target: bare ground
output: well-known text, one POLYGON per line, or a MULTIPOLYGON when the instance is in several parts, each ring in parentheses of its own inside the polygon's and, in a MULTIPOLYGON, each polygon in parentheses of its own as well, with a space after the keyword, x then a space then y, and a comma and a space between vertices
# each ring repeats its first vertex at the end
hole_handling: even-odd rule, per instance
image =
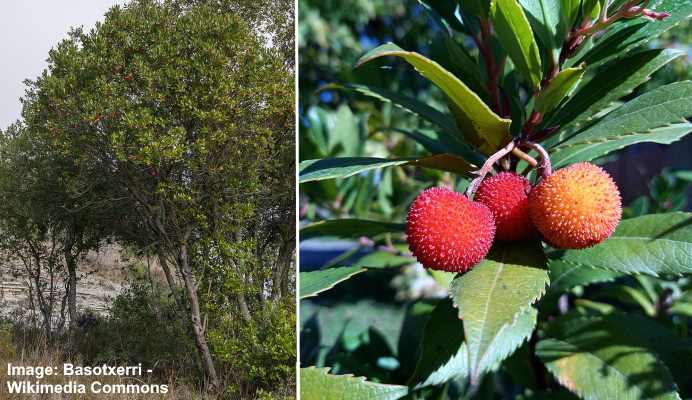
MULTIPOLYGON (((98 252, 90 252, 78 266, 79 280, 77 287, 77 296, 78 310, 83 311, 88 310, 100 314, 105 313, 113 299, 126 287, 128 278, 132 273, 132 265, 140 264, 146 272, 147 266, 155 281, 164 282, 163 273, 157 263, 141 259, 128 258, 121 255, 121 248, 115 244, 103 248, 98 252)), ((8 317, 17 312, 30 310, 29 295, 29 277, 22 266, 0 263, 0 318, 8 317)), ((65 290, 61 287, 59 292, 60 296, 65 290)))
MULTIPOLYGON (((133 265, 139 265, 139 273, 150 273, 153 279, 159 282, 164 282, 163 273, 158 265, 145 259, 122 257, 120 246, 112 245, 101 249, 98 253, 94 252, 88 254, 78 268, 80 278, 77 289, 78 307, 80 311, 90 311, 101 314, 105 313, 113 300, 127 285, 127 279, 133 275, 133 265)), ((61 357, 58 351, 53 352, 47 349, 33 354, 3 354, 2 342, 0 345, 0 400, 14 400, 24 399, 28 400, 97 399, 119 399, 126 400, 151 399, 182 400, 205 399, 206 397, 184 384, 176 384, 176 376, 169 377, 169 392, 165 394, 37 394, 12 395, 7 392, 7 363, 11 361, 14 365, 35 366, 44 366, 61 365, 61 357)), ((30 312, 28 275, 22 266, 0 263, 0 318, 12 318, 17 315, 26 315, 30 312)), ((42 378, 41 383, 62 384, 74 380, 89 387, 95 379, 107 384, 145 383, 138 379, 111 377, 92 378, 85 377, 76 379, 60 376, 42 378)))

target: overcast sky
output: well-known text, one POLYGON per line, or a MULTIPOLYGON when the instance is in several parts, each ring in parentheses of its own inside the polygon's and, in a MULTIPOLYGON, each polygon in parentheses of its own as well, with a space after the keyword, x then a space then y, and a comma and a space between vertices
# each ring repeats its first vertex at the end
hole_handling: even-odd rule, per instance
POLYGON ((51 48, 64 38, 71 27, 82 26, 86 29, 90 29, 96 21, 102 20, 106 10, 114 4, 123 4, 126 0, 0 0, 0 128, 3 129, 20 117, 21 106, 19 99, 24 93, 24 79, 37 77, 46 66, 46 59, 51 48))

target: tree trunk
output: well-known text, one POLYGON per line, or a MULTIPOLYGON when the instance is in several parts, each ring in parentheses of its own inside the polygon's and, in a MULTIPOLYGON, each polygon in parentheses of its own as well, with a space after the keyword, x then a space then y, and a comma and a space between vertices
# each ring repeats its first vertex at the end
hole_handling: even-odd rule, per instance
POLYGON ((71 249, 67 248, 65 250, 65 258, 68 271, 67 300, 68 305, 69 327, 70 331, 76 330, 77 318, 77 263, 75 258, 71 253, 71 249))
POLYGON ((157 246, 157 257, 164 273, 166 280, 172 295, 180 311, 184 311, 184 304, 179 295, 178 289, 173 276, 170 269, 168 262, 162 249, 160 246, 157 246))
POLYGON ((286 241, 281 247, 276 261, 273 281, 272 284, 272 298, 275 300, 284 296, 288 295, 288 291, 290 276, 290 272, 292 272, 294 247, 293 242, 286 241))
POLYGON ((247 304, 246 298, 244 293, 240 293, 238 296, 238 300, 241 312, 242 319, 246 322, 250 322, 252 318, 251 315, 249 308, 247 304))
POLYGON ((179 264, 190 306, 190 315, 192 327, 195 339, 195 344, 201 359, 202 365, 210 387, 211 391, 219 390, 219 383, 212 357, 207 343, 203 327, 197 290, 197 286, 189 262, 186 245, 180 245, 179 264))
POLYGON ((66 239, 63 248, 63 255, 68 272, 67 293, 67 303, 69 323, 69 331, 73 333, 77 326, 77 256, 73 254, 73 250, 75 247, 79 233, 74 229, 67 229, 66 234, 66 239))
POLYGON ((33 280, 33 284, 35 288, 36 299, 43 319, 43 326, 47 343, 52 343, 52 309, 43 295, 43 289, 41 283, 41 274, 40 259, 35 253, 33 256, 34 267, 31 262, 25 264, 26 269, 30 277, 33 280), (37 270, 33 272, 32 267, 37 270))

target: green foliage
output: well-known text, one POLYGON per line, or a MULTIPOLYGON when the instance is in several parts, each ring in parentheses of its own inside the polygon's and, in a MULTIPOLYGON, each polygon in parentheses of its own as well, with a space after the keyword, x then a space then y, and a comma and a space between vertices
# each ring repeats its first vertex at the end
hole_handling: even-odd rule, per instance
POLYGON ((562 100, 566 98, 577 84, 585 72, 582 66, 577 68, 567 68, 557 74, 557 75, 550 83, 536 98, 535 102, 536 111, 544 115, 548 114, 558 106, 562 100))
POLYGON ((472 382, 477 382, 481 374, 508 355, 530 335, 535 325, 535 313, 524 317, 531 305, 541 297, 548 283, 548 274, 545 268, 545 258, 540 249, 531 248, 532 244, 521 244, 516 246, 507 245, 493 249, 487 258, 467 273, 457 277, 450 286, 450 296, 459 310, 459 316, 464 322, 464 331, 469 354, 469 370, 472 382))
POLYGON ((448 380, 459 377, 464 377, 469 374, 468 359, 468 347, 464 341, 463 328, 463 323, 458 317, 458 313, 454 308, 453 303, 447 299, 439 302, 427 320, 421 341, 420 350, 420 357, 416 365, 415 371, 410 379, 409 385, 417 389, 424 386, 444 384, 448 380))
POLYGON ((15 359, 16 355, 16 350, 14 345, 12 341, 12 336, 11 325, 5 322, 0 325, 0 359, 5 360, 10 360, 15 359))
POLYGON ((313 296, 332 287, 340 282, 349 278, 354 275, 365 271, 360 267, 357 266, 353 267, 330 268, 322 270, 300 273, 300 282, 299 297, 302 298, 313 296))
POLYGON ((591 127, 571 137, 563 143, 551 149, 552 160, 556 166, 563 166, 580 161, 589 161, 630 145, 642 142, 651 142, 669 144, 679 139, 689 133, 692 126, 686 118, 692 116, 692 109, 690 105, 690 89, 692 89, 692 82, 688 81, 663 86, 642 95, 630 101, 608 114, 599 122, 591 127))
POLYGON ((354 238, 362 236, 376 236, 384 233, 393 232, 403 232, 405 228, 404 224, 365 220, 351 219, 343 219, 331 221, 322 221, 303 227, 300 232, 300 237, 302 241, 313 237, 322 236, 336 236, 346 238, 350 237, 354 238))
POLYGON ((385 385, 368 382, 363 378, 358 378, 341 375, 337 376, 329 375, 327 369, 317 369, 312 367, 301 370, 301 389, 300 398, 309 400, 324 399, 325 393, 334 398, 346 399, 371 400, 390 400, 398 399, 407 392, 407 388, 403 386, 385 385))
POLYGON ((492 0, 490 8, 490 18, 500 43, 504 48, 516 67, 533 88, 537 88, 541 81, 542 70, 540 54, 529 22, 522 8, 517 0, 492 0))
MULTIPOLYGON (((71 315, 76 301, 77 259, 106 241, 116 241, 142 255, 153 256, 164 271, 171 298, 164 302, 157 293, 135 285, 115 302, 108 327, 133 337, 114 341, 128 347, 83 348, 90 358, 134 360, 141 356, 176 360, 172 352, 181 351, 192 359, 187 370, 201 375, 195 384, 223 393, 222 381, 234 381, 232 391, 250 397, 261 387, 267 392, 289 387, 295 364, 293 325, 295 310, 290 305, 296 290, 292 272, 295 240, 294 207, 294 110, 293 3, 289 1, 199 0, 135 0, 110 8, 102 21, 89 31, 74 29, 49 52, 45 71, 27 84, 21 123, 4 133, 0 148, 1 246, 34 270, 35 294, 51 301, 39 300, 48 338, 66 321, 62 314, 52 328, 52 311, 60 309, 59 289, 64 278, 71 315), (209 344, 212 333, 238 342, 209 344), (157 341, 154 334, 172 338, 157 341)), ((77 333, 76 314, 69 317, 71 334, 77 333)))
POLYGON ((95 364, 110 363, 136 364, 141 362, 150 365, 157 364, 158 374, 173 370, 182 371, 189 368, 197 369, 194 353, 194 343, 188 332, 188 326, 171 298, 164 293, 154 290, 148 281, 136 280, 125 290, 115 298, 106 316, 104 317, 88 313, 80 317, 81 323, 80 334, 76 336, 75 346, 79 355, 87 362, 95 364))
POLYGON ((300 279, 309 298, 301 299, 301 390, 307 395, 338 399, 368 389, 407 386, 396 397, 415 399, 472 398, 534 399, 683 398, 692 394, 687 371, 692 312, 688 196, 690 186, 687 170, 666 170, 641 187, 620 186, 625 204, 623 218, 614 234, 602 244, 583 250, 557 250, 538 238, 524 243, 495 243, 485 260, 463 274, 424 270, 414 263, 405 242, 405 213, 418 192, 439 184, 460 192, 468 189, 474 171, 514 171, 526 175, 534 185, 542 177, 532 169, 543 160, 533 144, 544 145, 555 169, 581 161, 604 163, 618 159, 621 150, 631 147, 628 170, 649 168, 641 143, 674 144, 692 131, 685 50, 689 43, 689 22, 660 36, 692 15, 689 3, 677 0, 656 2, 511 0, 503 1, 410 1, 391 6, 385 1, 359 2, 349 6, 302 1, 300 13, 306 22, 301 30, 301 118, 300 129, 302 243, 305 252, 300 279), (483 163, 511 141, 522 150, 498 157, 499 162, 481 170, 483 163), (672 14, 661 21, 644 20, 633 4, 672 14), (403 58, 407 65, 384 56, 403 58), (310 36, 318 32, 322 45, 310 36))
POLYGON ((407 52, 395 45, 390 43, 379 47, 367 53, 359 60, 357 65, 361 65, 374 59, 386 56, 395 56, 403 58, 443 91, 450 98, 450 107, 454 112, 458 126, 467 141, 474 144, 482 153, 491 154, 509 140, 509 126, 511 121, 499 117, 473 92, 461 81, 438 64, 414 52, 407 52))
POLYGON ((599 245, 579 251, 569 250, 560 258, 567 262, 597 267, 624 273, 643 273, 655 276, 662 274, 682 274, 691 272, 692 267, 688 256, 692 250, 692 213, 670 213, 666 214, 653 214, 622 221, 610 239, 599 245))
POLYGON ((681 57, 683 53, 673 49, 653 49, 636 52, 606 66, 599 71, 599 79, 592 78, 588 81, 581 84, 565 106, 560 109, 550 121, 550 124, 555 124, 579 127, 589 122, 597 116, 600 110, 608 108, 619 99, 631 93, 634 89, 650 79, 650 75, 675 59, 681 57))
POLYGON ((622 396, 629 396, 633 398, 646 398, 679 399, 676 385, 664 361, 669 365, 679 365, 675 360, 689 359, 691 354, 687 343, 679 339, 666 330, 647 320, 618 314, 614 314, 602 317, 570 319, 566 317, 549 325, 546 338, 537 344, 536 353, 545 362, 548 369, 562 384, 586 399, 610 398, 622 396), (604 384, 594 385, 594 379, 598 379, 604 384))
MULTIPOLYGON (((294 366, 296 361, 295 348, 296 339, 295 330, 295 315, 294 304, 288 300, 273 307, 258 311, 250 323, 239 323, 226 317, 216 317, 220 322, 209 333, 210 341, 215 355, 229 371, 234 371, 237 377, 227 390, 231 396, 250 396, 257 391, 278 392, 283 388, 291 388, 295 379, 295 371, 294 366)), ((284 389, 285 393, 291 391, 284 389)))

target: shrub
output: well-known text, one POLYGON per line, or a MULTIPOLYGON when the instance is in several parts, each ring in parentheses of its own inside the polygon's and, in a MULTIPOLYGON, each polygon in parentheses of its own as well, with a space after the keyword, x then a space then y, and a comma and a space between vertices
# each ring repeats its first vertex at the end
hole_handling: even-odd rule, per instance
POLYGON ((89 313, 81 314, 78 324, 81 333, 76 336, 76 352, 88 363, 98 364, 104 363, 144 364, 154 368, 156 374, 165 376, 175 371, 197 370, 198 366, 195 356, 194 344, 189 334, 186 319, 176 307, 175 302, 166 294, 152 290, 151 286, 144 281, 135 281, 119 295, 114 300, 107 315, 104 317, 89 313))

